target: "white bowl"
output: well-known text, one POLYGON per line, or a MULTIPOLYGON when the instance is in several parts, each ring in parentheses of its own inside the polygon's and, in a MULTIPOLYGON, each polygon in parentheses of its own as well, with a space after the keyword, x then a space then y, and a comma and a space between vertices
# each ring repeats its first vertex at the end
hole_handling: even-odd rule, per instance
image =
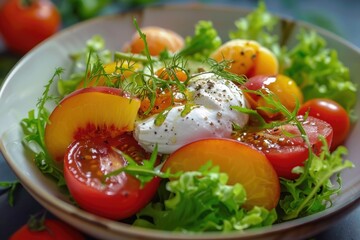
MULTIPOLYGON (((180 5, 149 8, 139 11, 119 15, 103 17, 78 24, 63 31, 41 44, 20 60, 8 76, 0 92, 0 132, 1 140, 0 145, 2 153, 10 166, 23 185, 34 198, 47 209, 60 218, 87 233, 101 239, 225 239, 281 239, 297 239, 309 237, 323 230, 357 206, 360 201, 360 176, 357 169, 346 170, 343 174, 343 187, 341 195, 337 197, 332 207, 318 214, 264 228, 241 232, 223 233, 211 233, 191 235, 138 228, 118 222, 105 219, 86 212, 72 205, 59 190, 53 181, 47 178, 38 170, 24 150, 21 142, 22 134, 19 123, 36 104, 43 91, 43 87, 51 77, 56 67, 69 68, 68 54, 83 48, 85 41, 98 33, 105 38, 107 46, 110 50, 119 50, 135 31, 133 24, 134 15, 141 26, 155 25, 173 29, 184 36, 193 34, 193 25, 199 20, 212 20, 221 37, 226 40, 228 31, 235 29, 233 22, 249 11, 235 8, 198 5, 180 5)), ((357 65, 360 61, 360 53, 358 49, 336 36, 318 28, 302 23, 283 20, 283 23, 288 23, 292 28, 288 42, 293 42, 299 26, 315 28, 328 42, 328 46, 338 50, 339 57, 350 70, 353 81, 360 83, 360 69, 357 65)), ((353 129, 346 143, 349 150, 348 158, 356 165, 360 167, 360 149, 358 145, 360 138, 360 127, 358 123, 353 129)), ((356 114, 360 117, 360 106, 356 110, 356 114)), ((359 93, 356 99, 360 101, 359 93)))

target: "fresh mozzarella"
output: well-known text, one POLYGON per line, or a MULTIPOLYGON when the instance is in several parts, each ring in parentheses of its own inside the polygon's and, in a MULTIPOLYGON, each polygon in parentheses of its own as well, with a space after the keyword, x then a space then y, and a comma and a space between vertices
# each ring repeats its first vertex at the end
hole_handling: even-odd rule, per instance
POLYGON ((168 154, 187 144, 196 140, 213 137, 220 138, 226 138, 231 136, 233 122, 241 127, 245 126, 248 121, 248 115, 231 109, 231 106, 239 106, 246 107, 246 101, 242 92, 235 84, 212 73, 205 73, 195 76, 189 83, 187 89, 189 97, 187 106, 191 105, 190 110, 185 106, 174 106, 168 113, 164 122, 158 126, 154 123, 157 115, 153 116, 135 123, 134 137, 145 150, 152 151, 157 143, 158 146, 158 152, 162 154, 168 154))

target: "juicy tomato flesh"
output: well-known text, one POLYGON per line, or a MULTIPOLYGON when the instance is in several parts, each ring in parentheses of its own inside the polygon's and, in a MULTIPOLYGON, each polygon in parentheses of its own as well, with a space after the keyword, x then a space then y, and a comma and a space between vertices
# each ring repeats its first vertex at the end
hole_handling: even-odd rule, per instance
POLYGON ((280 194, 280 186, 277 174, 270 163, 262 152, 246 144, 230 139, 215 139, 207 139, 196 141, 184 146, 172 153, 166 161, 162 169, 165 172, 168 168, 173 173, 180 171, 196 171, 210 160, 214 166, 219 166, 221 172, 227 173, 229 177, 228 184, 239 183, 246 189, 247 199, 243 207, 250 209, 255 206, 262 206, 268 209, 276 208, 280 194))
POLYGON ((64 174, 67 185, 71 194, 80 207, 92 213, 111 219, 123 219, 131 216, 137 212, 147 204, 153 197, 157 189, 159 182, 157 177, 142 186, 136 178, 123 172, 115 176, 112 176, 105 179, 104 175, 127 165, 127 161, 117 150, 127 154, 140 164, 144 161, 149 158, 148 154, 140 147, 131 135, 125 133, 118 137, 110 139, 100 138, 83 139, 74 141, 69 147, 64 159, 64 174))
POLYGON ((317 99, 313 99, 306 102, 300 107, 298 114, 300 115, 304 115, 307 113, 311 116, 315 117, 327 122, 332 126, 334 134, 333 139, 331 146, 331 150, 333 150, 338 146, 344 142, 348 135, 350 130, 350 120, 349 116, 344 108, 336 102, 329 99, 325 99, 319 98, 317 99))
MULTIPOLYGON (((295 179, 300 175, 292 173, 292 168, 299 166, 303 166, 309 155, 309 150, 300 133, 297 126, 291 124, 287 124, 283 126, 254 132, 246 132, 233 136, 238 140, 249 144, 253 146, 257 149, 263 152, 272 164, 279 177, 282 177, 288 179, 295 179)), ((326 140, 329 147, 331 143, 333 135, 332 127, 327 123, 319 119, 309 116, 305 121, 303 116, 298 116, 298 118, 302 123, 302 125, 308 137, 314 153, 319 154, 323 145, 319 137, 321 134, 326 140)))

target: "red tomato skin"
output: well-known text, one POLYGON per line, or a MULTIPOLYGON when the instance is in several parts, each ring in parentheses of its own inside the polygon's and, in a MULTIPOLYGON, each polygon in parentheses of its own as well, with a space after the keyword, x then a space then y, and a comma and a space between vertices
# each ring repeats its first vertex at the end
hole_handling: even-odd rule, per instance
POLYGON ((60 240, 64 239, 69 240, 81 240, 85 239, 84 235, 80 232, 64 222, 54 219, 46 219, 44 223, 47 228, 41 231, 34 231, 29 228, 27 224, 24 225, 20 228, 14 233, 12 235, 8 240, 60 240))
POLYGON ((0 10, 0 31, 7 46, 10 50, 21 55, 26 53, 35 46, 50 36, 57 32, 61 25, 61 16, 54 4, 48 0, 36 0, 31 3, 31 5, 27 6, 22 5, 21 0, 7 0, 0 10))
MULTIPOLYGON (((303 140, 299 135, 299 132, 296 126, 285 125, 283 131, 298 136, 293 138, 286 137, 279 131, 273 129, 247 134, 246 137, 242 137, 238 138, 239 141, 243 141, 262 151, 273 166, 278 176, 287 179, 296 179, 300 175, 292 173, 292 168, 299 166, 303 166, 309 155, 309 151, 303 140), (265 135, 265 137, 260 137, 265 135)), ((319 154, 323 145, 318 138, 319 134, 324 136, 329 146, 332 143, 333 133, 331 126, 326 122, 316 118, 309 116, 303 124, 304 129, 307 134, 314 153, 319 154)), ((299 119, 303 119, 303 116, 298 116, 299 119)))
POLYGON ((333 129, 333 133, 334 137, 330 149, 333 150, 344 142, 349 134, 351 125, 349 116, 344 108, 336 102, 330 99, 319 98, 317 99, 313 99, 309 100, 302 105, 299 110, 298 115, 305 115, 307 111, 309 115, 315 117, 327 122, 331 125, 333 129))
MULTIPOLYGON (((152 199, 156 192, 161 178, 155 177, 141 188, 140 182, 134 177, 124 173, 118 175, 117 182, 112 182, 113 186, 104 188, 100 188, 102 184, 101 180, 97 180, 98 184, 91 181, 85 175, 76 163, 76 152, 82 147, 88 148, 93 146, 93 142, 88 143, 87 140, 79 140, 70 145, 69 150, 66 154, 64 160, 64 176, 70 192, 73 197, 80 207, 87 211, 103 217, 115 220, 120 220, 131 216, 137 212, 147 204, 152 199), (94 186, 90 186, 90 184, 94 184, 94 186)), ((118 154, 113 151, 109 146, 101 147, 101 141, 96 141, 96 148, 101 154, 103 158, 107 156, 111 159, 111 164, 114 164, 115 157, 125 165, 124 159, 120 158, 118 154)), ((132 140, 136 142, 132 137, 128 143, 124 142, 122 144, 128 144, 131 148, 135 146, 132 140)), ((136 148, 140 148, 137 144, 136 148)))

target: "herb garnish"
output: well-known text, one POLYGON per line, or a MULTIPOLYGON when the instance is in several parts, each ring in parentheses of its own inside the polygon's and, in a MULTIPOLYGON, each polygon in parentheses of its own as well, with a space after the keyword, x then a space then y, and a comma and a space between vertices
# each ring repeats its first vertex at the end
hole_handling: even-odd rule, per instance
POLYGON ((34 161, 36 165, 42 173, 51 177, 55 180, 60 187, 65 187, 66 185, 62 171, 54 162, 49 155, 46 148, 44 139, 45 129, 45 125, 47 124, 49 117, 49 113, 46 107, 46 103, 50 101, 56 101, 59 99, 49 94, 50 87, 57 77, 61 79, 61 75, 64 70, 58 67, 55 72, 47 84, 41 98, 38 101, 36 105, 36 110, 29 111, 28 116, 21 121, 21 125, 24 134, 23 143, 26 149, 31 152, 34 156, 34 161))

